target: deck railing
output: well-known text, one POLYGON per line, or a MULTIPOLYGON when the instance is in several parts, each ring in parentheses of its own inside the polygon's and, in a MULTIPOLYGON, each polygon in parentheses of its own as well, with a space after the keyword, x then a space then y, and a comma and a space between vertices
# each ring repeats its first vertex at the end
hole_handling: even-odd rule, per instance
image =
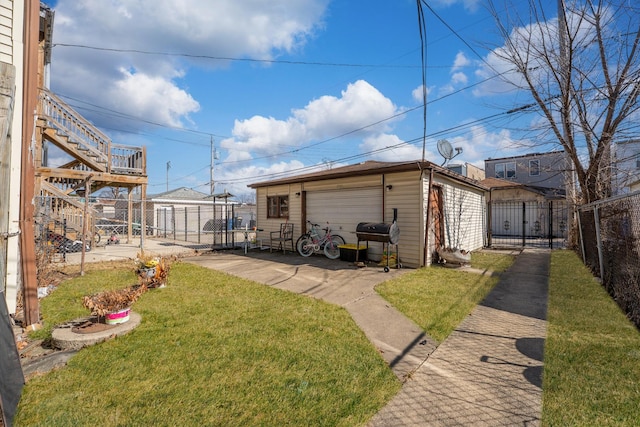
POLYGON ((48 127, 55 129, 57 133, 67 137, 70 142, 78 145, 78 149, 87 151, 101 163, 106 165, 108 173, 120 173, 141 175, 145 174, 144 147, 127 146, 113 143, 108 137, 53 93, 47 90, 41 89, 40 96, 40 113, 46 121, 48 127))
MULTIPOLYGON (((40 203, 39 206, 39 211, 60 222, 65 222, 67 226, 80 233, 83 228, 84 209, 85 209, 83 200, 75 197, 68 196, 58 190, 55 186, 49 185, 43 185, 41 195, 38 199, 40 203)), ((88 218, 93 218, 94 210, 89 206, 88 218)))

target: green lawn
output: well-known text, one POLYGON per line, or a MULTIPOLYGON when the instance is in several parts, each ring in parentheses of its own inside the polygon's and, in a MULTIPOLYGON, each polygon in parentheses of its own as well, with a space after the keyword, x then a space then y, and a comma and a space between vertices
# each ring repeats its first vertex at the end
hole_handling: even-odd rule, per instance
POLYGON ((550 426, 640 426, 640 333, 624 314, 574 253, 570 251, 554 251, 552 255, 548 317, 548 332, 545 348, 543 390, 543 424, 550 426))
MULTIPOLYGON (((197 425, 245 426, 250 425, 363 425, 400 389, 400 383, 344 309, 314 299, 285 292, 218 272, 178 262, 173 266, 168 287, 147 292, 133 306, 142 315, 143 323, 129 334, 82 350, 64 368, 33 379, 25 386, 15 421, 16 426, 152 425, 156 426, 197 425)), ((125 287, 136 281, 131 271, 95 271, 63 283, 53 294, 43 300, 41 309, 46 326, 88 314, 81 306, 80 297, 101 289, 125 287)))
MULTIPOLYGON (((487 294, 497 284, 499 279, 497 275, 482 274, 435 266, 415 270, 405 274, 395 280, 386 282, 376 287, 376 291, 394 306, 426 331, 428 335, 435 339, 438 343, 442 342, 487 294)), ((508 254, 487 252, 472 253, 471 266, 475 269, 494 273, 504 272, 513 262, 514 256, 508 254)))

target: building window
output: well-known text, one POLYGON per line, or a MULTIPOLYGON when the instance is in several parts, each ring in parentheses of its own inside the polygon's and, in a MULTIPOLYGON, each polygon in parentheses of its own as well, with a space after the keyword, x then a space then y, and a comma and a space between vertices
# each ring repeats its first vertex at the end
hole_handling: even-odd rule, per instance
POLYGON ((269 196, 267 199, 268 211, 267 218, 289 218, 288 196, 269 196))
POLYGON ((529 163, 529 175, 532 176, 539 176, 540 174, 540 161, 538 160, 530 160, 529 163))
POLYGON ((502 179, 512 179, 516 177, 516 162, 509 162, 507 163, 497 163, 495 166, 495 177, 502 179))

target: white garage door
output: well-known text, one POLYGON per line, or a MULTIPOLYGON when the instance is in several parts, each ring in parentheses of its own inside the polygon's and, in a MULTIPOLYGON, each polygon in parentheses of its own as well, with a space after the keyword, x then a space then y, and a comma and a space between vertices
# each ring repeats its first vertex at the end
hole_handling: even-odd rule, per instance
POLYGON ((382 188, 365 188, 322 191, 308 191, 306 196, 307 214, 307 220, 324 226, 328 220, 333 233, 341 235, 347 243, 357 243, 357 237, 355 233, 357 224, 361 222, 382 222, 382 188))

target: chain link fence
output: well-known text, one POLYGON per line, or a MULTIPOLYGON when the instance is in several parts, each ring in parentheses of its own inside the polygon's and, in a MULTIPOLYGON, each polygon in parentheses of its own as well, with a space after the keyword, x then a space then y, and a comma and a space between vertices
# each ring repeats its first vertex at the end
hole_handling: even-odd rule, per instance
POLYGON ((243 243, 251 234, 251 239, 256 238, 253 230, 256 226, 255 206, 250 206, 228 203, 215 204, 217 205, 187 206, 160 206, 155 209, 153 219, 154 228, 153 233, 156 237, 216 248, 229 248, 236 247, 243 243))
MULTIPOLYGON (((90 220, 84 240, 86 252, 98 246, 118 244, 129 236, 129 230, 134 238, 140 236, 142 228, 142 205, 139 199, 130 202, 125 198, 112 199, 91 197, 87 202, 82 198, 70 196, 66 198, 56 197, 36 197, 36 242, 39 252, 45 254, 53 262, 66 260, 66 254, 81 251, 83 243, 84 211, 90 212, 87 216, 90 220)), ((146 237, 191 243, 196 247, 207 247, 215 249, 241 246, 249 240, 255 244, 256 206, 222 202, 187 205, 176 203, 154 203, 147 201, 145 207, 146 237)))
MULTIPOLYGON (((82 233, 82 223, 83 219, 82 210, 72 209, 70 204, 58 198, 46 197, 36 197, 34 217, 37 264, 42 266, 48 262, 65 262, 67 254, 82 251, 83 240, 82 233)), ((85 239, 85 250, 90 251, 92 247, 91 239, 85 239)))
POLYGON ((579 250, 584 262, 601 280, 604 287, 635 324, 640 328, 640 192, 634 194, 603 200, 578 208, 579 250))

